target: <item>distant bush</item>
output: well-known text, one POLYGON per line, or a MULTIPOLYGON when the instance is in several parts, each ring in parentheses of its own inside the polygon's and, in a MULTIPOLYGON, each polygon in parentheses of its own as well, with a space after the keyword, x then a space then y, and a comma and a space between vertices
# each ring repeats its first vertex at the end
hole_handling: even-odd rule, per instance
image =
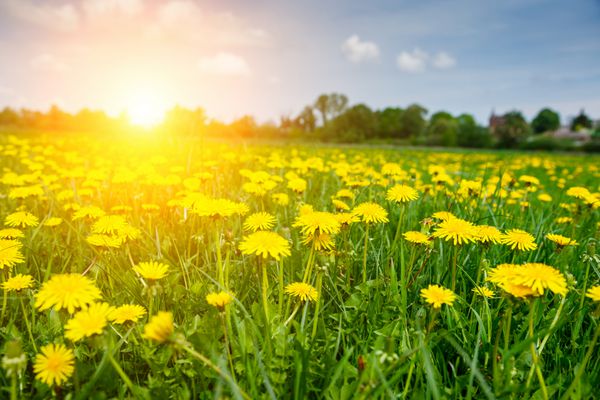
POLYGON ((525 150, 533 150, 556 151, 569 151, 575 148, 573 141, 566 139, 557 139, 552 137, 546 136, 540 136, 536 137, 533 137, 529 140, 524 142, 520 144, 520 149, 525 150))
POLYGON ((586 143, 582 146, 582 150, 586 152, 593 153, 600 153, 600 138, 598 139, 594 139, 587 143, 586 143))

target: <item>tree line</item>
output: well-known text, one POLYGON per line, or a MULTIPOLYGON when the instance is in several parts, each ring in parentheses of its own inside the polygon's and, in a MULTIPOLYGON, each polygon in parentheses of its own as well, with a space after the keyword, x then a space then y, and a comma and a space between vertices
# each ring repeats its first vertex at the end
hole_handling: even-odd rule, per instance
MULTIPOLYGON (((287 139, 346 143, 381 142, 424 146, 486 148, 491 147, 555 150, 568 150, 574 147, 572 140, 556 138, 547 134, 561 128, 561 118, 557 111, 544 107, 531 121, 527 121, 520 111, 511 111, 502 115, 492 115, 487 126, 479 124, 473 116, 466 113, 455 115, 445 111, 438 111, 430 115, 427 109, 417 103, 404 107, 389 107, 374 110, 364 104, 351 105, 347 96, 339 93, 320 94, 312 104, 307 105, 295 116, 281 116, 279 121, 260 124, 251 116, 247 115, 228 123, 208 118, 202 108, 190 109, 177 105, 166 113, 164 121, 157 129, 167 134, 180 135, 199 135, 229 138, 287 139)), ((53 105, 46 113, 27 109, 15 110, 7 107, 0 111, 0 126, 10 126, 31 129, 62 131, 99 131, 106 132, 131 128, 126 113, 114 118, 101 111, 84 109, 75 114, 68 113, 53 105)), ((591 132, 590 139, 584 146, 584 150, 598 150, 600 146, 600 127, 582 111, 567 126, 573 132, 591 132)))

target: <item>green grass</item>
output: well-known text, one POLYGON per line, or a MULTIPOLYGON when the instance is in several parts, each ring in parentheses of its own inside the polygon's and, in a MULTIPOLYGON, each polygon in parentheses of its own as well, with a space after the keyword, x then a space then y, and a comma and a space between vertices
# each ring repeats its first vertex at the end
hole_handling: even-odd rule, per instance
POLYGON ((18 273, 31 274, 37 283, 32 290, 7 293, 0 334, 3 344, 19 339, 28 362, 13 381, 4 368, 0 374, 1 398, 15 394, 20 398, 68 397, 76 399, 99 398, 365 398, 544 398, 592 398, 600 376, 600 360, 597 355, 598 308, 585 294, 585 289, 600 283, 598 209, 566 194, 569 187, 582 186, 598 196, 599 158, 510 152, 439 151, 368 147, 237 145, 142 138, 104 141, 82 137, 33 137, 26 139, 0 138, 1 167, 26 179, 21 186, 41 185, 45 195, 14 199, 9 194, 15 183, 3 178, 0 184, 0 220, 21 207, 43 220, 51 216, 64 218, 58 227, 38 226, 24 229, 23 248, 24 262, 2 270, 3 280, 18 273), (173 312, 178 342, 160 345, 141 338, 147 317, 130 326, 108 325, 101 334, 73 344, 64 337, 64 326, 71 316, 63 310, 38 312, 34 306, 36 291, 54 274, 85 271, 102 291, 104 301, 116 306, 127 303, 173 312), (334 252, 316 252, 310 283, 319 289, 318 303, 300 303, 281 292, 281 285, 301 281, 311 252, 294 223, 301 204, 310 204, 317 210, 335 212, 330 198, 341 188, 351 188, 356 198, 346 201, 352 207, 365 201, 377 202, 388 211, 389 223, 371 225, 367 241, 367 281, 362 276, 366 224, 354 223, 337 234, 334 252), (251 212, 268 211, 278 219, 274 230, 291 242, 291 255, 278 262, 267 258, 260 267, 267 268, 269 319, 264 316, 258 258, 239 252, 244 217, 213 218, 196 216, 179 206, 169 206, 169 202, 185 193, 195 192, 245 203, 251 212), (492 225, 501 230, 518 228, 534 234, 538 249, 521 253, 501 244, 457 246, 435 238, 429 248, 394 239, 399 220, 401 233, 411 230, 432 233, 431 214, 445 210, 473 223, 492 225), (496 296, 486 300, 473 294, 473 286, 485 284, 485 273, 500 263, 540 262, 553 266, 567 276, 569 291, 565 298, 548 292, 536 299, 516 299, 488 283, 496 296), (126 205, 132 209, 121 213, 142 235, 115 249, 97 248, 86 242, 93 222, 72 219, 73 211, 64 209, 66 204, 95 205, 110 213, 113 206, 126 205), (49 343, 65 343, 76 355, 75 372, 61 388, 51 388, 34 378, 35 350, 49 343), (457 263, 456 302, 436 311, 419 296, 420 290, 433 283, 449 287, 454 256, 457 263), (148 289, 132 270, 132 264, 155 259, 170 265, 170 274, 148 289), (386 192, 396 179, 421 191, 419 199, 402 206, 384 200, 386 192), (251 195, 242 188, 248 180, 246 171, 266 171, 277 185, 262 196, 251 195), (223 315, 204 300, 207 293, 227 289, 235 297, 223 315), (298 195, 286 187, 290 170, 307 181, 307 191, 298 195), (548 233, 560 233, 580 243, 560 250, 544 237, 548 233), (481 180, 483 191, 464 196, 458 190, 461 180, 481 180), (433 184, 432 166, 443 167, 454 183, 433 184), (382 174, 385 163, 396 163, 405 172, 396 176, 382 174), (287 207, 274 203, 271 193, 286 192, 291 200, 287 207), (532 191, 518 178, 526 174, 540 180, 532 191), (226 288, 216 266, 223 265, 229 275, 226 288), (159 204, 160 212, 145 212, 141 204, 159 204), (543 387, 532 358, 532 344, 537 355, 543 387), (131 171, 131 179, 119 183, 113 177, 131 171), (498 182, 505 172, 514 177, 514 182, 498 182), (553 201, 543 203, 537 196, 545 192, 553 201), (569 223, 557 223, 557 217, 572 217, 569 223), (197 186, 185 178, 197 178, 197 186), (285 324, 296 307, 297 313, 285 324))

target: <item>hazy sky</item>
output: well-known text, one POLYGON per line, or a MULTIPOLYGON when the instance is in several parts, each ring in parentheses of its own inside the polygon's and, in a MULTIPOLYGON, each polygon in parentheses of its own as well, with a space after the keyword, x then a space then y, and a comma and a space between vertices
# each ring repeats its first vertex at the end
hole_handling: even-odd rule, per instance
POLYGON ((335 91, 347 94, 352 103, 364 102, 375 108, 407 105, 416 101, 432 111, 443 109, 453 113, 470 112, 484 122, 493 108, 500 113, 516 108, 530 117, 545 105, 558 109, 565 120, 583 108, 595 118, 600 118, 600 0, 408 1, 337 1, 227 0, 213 1, 175 0, 154 1, 134 0, 0 0, 0 105, 47 109, 52 102, 72 112, 83 107, 101 108, 114 113, 148 98, 164 107, 177 103, 192 107, 201 106, 212 116, 228 120, 249 113, 263 120, 297 112, 320 93, 335 91))

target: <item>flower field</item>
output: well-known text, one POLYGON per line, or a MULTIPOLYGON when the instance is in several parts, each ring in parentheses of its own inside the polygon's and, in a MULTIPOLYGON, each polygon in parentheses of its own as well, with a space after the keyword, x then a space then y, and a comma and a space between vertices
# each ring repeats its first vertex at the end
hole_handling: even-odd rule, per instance
POLYGON ((286 398, 364 399, 379 398, 538 398, 591 398, 598 395, 600 364, 597 341, 600 335, 600 258, 599 254, 600 157, 507 153, 437 152, 402 149, 232 145, 179 139, 103 141, 81 137, 0 138, 0 263, 2 294, 0 340, 2 345, 1 398, 131 398, 154 399, 236 398, 241 399, 286 398))

